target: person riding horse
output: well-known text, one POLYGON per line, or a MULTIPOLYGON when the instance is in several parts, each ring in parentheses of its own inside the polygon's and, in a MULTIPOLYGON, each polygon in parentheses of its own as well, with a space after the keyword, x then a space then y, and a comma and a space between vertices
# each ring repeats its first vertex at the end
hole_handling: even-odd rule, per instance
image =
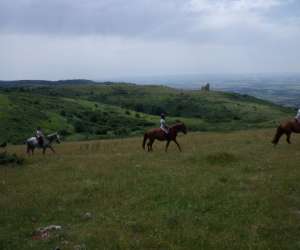
POLYGON ((165 134, 168 139, 169 133, 169 127, 166 125, 165 114, 163 113, 162 112, 160 122, 160 127, 161 129, 165 134))
POLYGON ((42 129, 38 128, 37 132, 39 132, 34 136, 26 140, 27 149, 27 153, 30 154, 30 153, 33 154, 36 147, 43 150, 43 154, 45 154, 47 148, 49 148, 54 154, 55 152, 55 151, 52 146, 52 143, 55 142, 60 143, 60 135, 56 132, 45 136, 45 135, 40 133, 42 129), (42 137, 43 141, 42 142, 40 137, 42 137))
POLYGON ((39 145, 40 146, 42 147, 44 144, 44 140, 45 142, 44 138, 45 138, 43 131, 42 132, 41 127, 37 127, 37 129, 35 135, 39 145))
POLYGON ((299 108, 296 116, 295 117, 295 121, 298 123, 300 123, 300 108, 299 108))
POLYGON ((282 135, 286 134, 286 140, 290 145, 291 141, 291 134, 294 133, 300 133, 300 108, 299 108, 296 116, 292 119, 286 121, 282 123, 278 126, 274 137, 272 141, 273 145, 277 145, 282 135))
POLYGON ((166 141, 166 145, 165 150, 167 152, 170 142, 173 141, 177 146, 180 152, 181 148, 176 138, 179 132, 181 132, 185 134, 187 133, 187 129, 184 123, 179 121, 175 124, 169 127, 167 127, 165 123, 165 118, 163 114, 161 117, 161 124, 160 128, 156 128, 152 129, 149 130, 144 133, 144 137, 142 145, 142 146, 144 150, 147 143, 148 151, 149 152, 153 151, 152 146, 155 140, 164 141, 166 141))

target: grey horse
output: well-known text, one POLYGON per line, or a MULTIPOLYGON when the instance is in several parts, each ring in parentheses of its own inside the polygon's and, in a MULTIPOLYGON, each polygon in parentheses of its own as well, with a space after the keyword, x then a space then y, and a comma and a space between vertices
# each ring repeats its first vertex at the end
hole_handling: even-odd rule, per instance
POLYGON ((43 154, 45 154, 47 148, 50 148, 53 153, 55 153, 55 151, 52 146, 52 143, 55 142, 60 143, 60 136, 57 132, 48 135, 44 138, 44 142, 42 146, 39 144, 37 138, 35 137, 28 138, 26 141, 27 149, 27 154, 30 154, 30 152, 33 156, 35 148, 38 148, 43 150, 43 154))

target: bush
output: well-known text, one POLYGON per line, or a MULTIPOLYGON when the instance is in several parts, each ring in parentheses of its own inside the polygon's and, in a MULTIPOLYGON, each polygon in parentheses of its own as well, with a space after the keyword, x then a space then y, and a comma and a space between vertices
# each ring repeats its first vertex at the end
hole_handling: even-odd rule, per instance
POLYGON ((107 134, 107 132, 109 129, 109 127, 101 126, 102 127, 97 128, 95 132, 97 135, 103 135, 107 134))
POLYGON ((66 115, 66 111, 65 110, 61 110, 60 113, 60 115, 65 117, 66 115))
POLYGON ((90 119, 90 122, 96 123, 98 121, 98 117, 97 114, 93 114, 91 115, 89 121, 90 119))
POLYGON ((0 165, 4 165, 13 164, 21 165, 23 164, 25 159, 22 157, 20 157, 15 154, 8 154, 7 152, 3 152, 1 153, 0 154, 0 165))
POLYGON ((85 127, 84 123, 80 122, 81 121, 76 121, 74 125, 75 131, 78 133, 86 132, 84 131, 86 130, 85 127))
POLYGON ((71 132, 66 129, 63 129, 59 131, 59 134, 63 136, 68 136, 72 134, 71 132))

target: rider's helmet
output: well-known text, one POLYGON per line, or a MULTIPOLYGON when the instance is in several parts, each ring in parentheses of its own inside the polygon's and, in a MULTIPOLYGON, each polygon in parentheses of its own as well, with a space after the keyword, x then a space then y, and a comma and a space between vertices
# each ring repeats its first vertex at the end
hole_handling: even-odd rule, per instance
POLYGON ((161 113, 161 118, 165 119, 163 118, 165 118, 165 113, 161 113))

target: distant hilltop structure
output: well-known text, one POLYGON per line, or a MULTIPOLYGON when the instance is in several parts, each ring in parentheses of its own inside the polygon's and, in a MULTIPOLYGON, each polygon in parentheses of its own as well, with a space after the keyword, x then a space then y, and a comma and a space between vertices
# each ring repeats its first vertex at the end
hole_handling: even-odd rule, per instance
POLYGON ((205 85, 201 87, 201 91, 210 91, 210 83, 206 83, 205 85))

